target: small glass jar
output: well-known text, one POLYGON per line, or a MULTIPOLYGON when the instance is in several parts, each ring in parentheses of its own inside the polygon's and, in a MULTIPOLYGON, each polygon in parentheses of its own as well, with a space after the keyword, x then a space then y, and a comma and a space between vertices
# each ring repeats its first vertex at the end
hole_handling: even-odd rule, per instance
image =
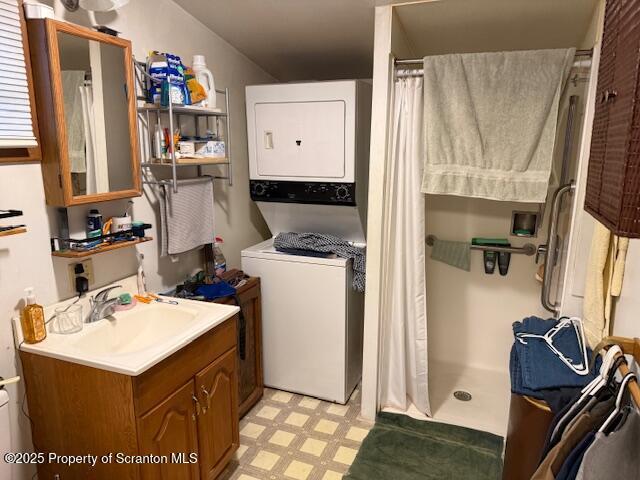
POLYGON ((52 331, 55 333, 64 334, 72 334, 81 331, 83 327, 82 305, 77 304, 73 304, 66 307, 59 307, 55 309, 55 319, 52 331))

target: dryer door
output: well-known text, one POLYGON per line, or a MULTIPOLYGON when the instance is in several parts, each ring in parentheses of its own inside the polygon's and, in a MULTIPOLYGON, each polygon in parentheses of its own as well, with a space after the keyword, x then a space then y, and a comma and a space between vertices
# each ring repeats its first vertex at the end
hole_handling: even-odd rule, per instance
POLYGON ((259 103, 255 105, 256 150, 257 172, 260 178, 296 177, 301 179, 321 178, 330 181, 339 181, 345 177, 345 101, 319 101, 315 102, 259 103))

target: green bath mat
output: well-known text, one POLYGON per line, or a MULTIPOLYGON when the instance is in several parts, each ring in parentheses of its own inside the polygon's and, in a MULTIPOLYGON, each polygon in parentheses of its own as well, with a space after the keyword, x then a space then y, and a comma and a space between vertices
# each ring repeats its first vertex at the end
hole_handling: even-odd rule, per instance
POLYGON ((501 476, 502 464, 503 438, 493 434, 456 426, 432 422, 416 420, 410 417, 382 412, 378 415, 375 425, 363 442, 359 451, 345 479, 360 480, 499 480, 501 476))

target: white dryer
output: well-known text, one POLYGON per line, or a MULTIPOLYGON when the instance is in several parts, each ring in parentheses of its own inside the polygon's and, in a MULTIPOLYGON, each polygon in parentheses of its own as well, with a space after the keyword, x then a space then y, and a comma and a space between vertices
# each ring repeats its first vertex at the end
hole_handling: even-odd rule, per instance
MULTIPOLYGON (((338 81, 250 86, 246 88, 247 116, 251 197, 257 204, 273 235, 287 231, 331 234, 356 244, 364 245, 366 240, 366 215, 371 97, 371 84, 364 81, 346 80, 338 81)), ((250 275, 261 277, 263 333, 263 360, 265 385, 345 404, 361 377, 364 294, 353 291, 351 261, 340 258, 322 258, 285 254, 275 251, 272 239, 241 251, 242 269, 250 275)))
POLYGON ((365 243, 368 180, 371 85, 365 81, 353 80, 250 86, 246 87, 250 188, 251 198, 255 201, 273 234, 284 231, 329 233, 350 241, 365 243))

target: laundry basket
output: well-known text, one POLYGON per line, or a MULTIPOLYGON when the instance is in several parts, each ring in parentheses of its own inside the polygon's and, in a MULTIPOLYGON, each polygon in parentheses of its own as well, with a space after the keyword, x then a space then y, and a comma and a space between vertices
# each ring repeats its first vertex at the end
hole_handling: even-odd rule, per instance
POLYGON ((506 443, 503 472, 503 480, 530 480, 539 465, 542 454, 547 433, 554 416, 549 407, 545 402, 521 395, 512 394, 509 413, 509 422, 506 443))

